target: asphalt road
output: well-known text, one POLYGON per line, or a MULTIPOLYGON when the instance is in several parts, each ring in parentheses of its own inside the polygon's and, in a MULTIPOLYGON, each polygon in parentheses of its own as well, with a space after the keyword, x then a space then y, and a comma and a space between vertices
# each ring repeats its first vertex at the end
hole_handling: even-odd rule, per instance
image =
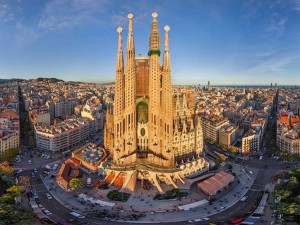
MULTIPOLYGON (((247 194, 249 198, 244 202, 238 202, 234 205, 217 214, 210 216, 210 221, 215 222, 223 221, 228 221, 236 218, 241 216, 249 211, 258 197, 261 191, 265 190, 265 186, 269 181, 270 179, 276 172, 286 168, 289 164, 284 163, 280 163, 276 160, 270 159, 265 156, 262 160, 254 159, 247 160, 237 159, 233 160, 233 162, 244 166, 247 170, 251 170, 251 168, 258 168, 259 170, 258 174, 253 184, 247 194)), ((60 222, 65 221, 69 218, 73 218, 69 214, 71 211, 63 205, 54 199, 48 200, 44 194, 45 191, 47 191, 43 183, 39 183, 38 180, 39 175, 43 172, 43 168, 38 168, 38 173, 36 177, 31 179, 31 184, 33 191, 36 191, 43 206, 51 212, 54 213, 48 217, 56 222, 60 222)), ((82 220, 86 224, 120 224, 120 222, 108 221, 101 221, 101 219, 87 218, 82 220)), ((23 171, 21 175, 25 175, 31 177, 32 169, 23 171)), ((171 224, 187 224, 187 222, 172 222, 171 224)), ((39 160, 39 158, 36 158, 32 161, 34 162, 39 160)), ((220 208, 219 204, 217 208, 220 208)), ((196 214, 196 209, 194 209, 196 214)), ((132 220, 131 224, 134 222, 132 220)))

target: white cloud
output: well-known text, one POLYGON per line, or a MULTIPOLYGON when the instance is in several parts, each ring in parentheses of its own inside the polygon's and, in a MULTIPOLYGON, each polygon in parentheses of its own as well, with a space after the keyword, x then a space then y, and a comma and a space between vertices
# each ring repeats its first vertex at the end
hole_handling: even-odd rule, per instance
POLYGON ((253 67, 248 70, 251 74, 276 74, 283 74, 287 72, 288 72, 288 66, 294 63, 299 60, 299 56, 295 55, 292 55, 285 54, 281 55, 277 55, 264 59, 261 60, 257 65, 253 67))
POLYGON ((274 32, 279 36, 280 36, 284 33, 285 29, 286 21, 287 23, 288 19, 287 17, 283 17, 283 18, 276 19, 272 19, 269 26, 267 27, 267 31, 274 32))
POLYGON ((10 2, 5 1, 1 3, 0 4, 0 21, 5 22, 9 22, 14 20, 15 18, 16 12, 17 14, 20 10, 20 8, 11 4, 8 3, 10 2))
POLYGON ((38 28, 49 30, 55 30, 76 25, 85 22, 83 21, 93 20, 99 16, 104 13, 109 2, 108 0, 103 1, 93 0, 54 0, 47 3, 43 10, 41 18, 38 24, 38 28))

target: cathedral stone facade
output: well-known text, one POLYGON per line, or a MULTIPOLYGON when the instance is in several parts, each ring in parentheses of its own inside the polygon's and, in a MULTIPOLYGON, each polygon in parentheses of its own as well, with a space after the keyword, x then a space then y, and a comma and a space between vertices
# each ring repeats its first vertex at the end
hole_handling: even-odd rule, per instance
MULTIPOLYGON (((171 73, 169 43, 169 26, 165 26, 163 60, 160 66, 160 35, 158 30, 157 13, 153 13, 149 43, 148 57, 135 56, 135 49, 133 31, 133 14, 128 15, 129 22, 125 65, 123 59, 122 36, 122 28, 118 27, 118 48, 116 66, 116 78, 114 104, 109 106, 107 112, 107 120, 105 128, 105 146, 110 152, 112 156, 112 163, 107 169, 106 181, 124 190, 135 191, 137 181, 145 182, 145 180, 157 188, 159 192, 164 192, 160 184, 162 182, 177 189, 184 181, 184 176, 208 167, 207 162, 199 157, 203 146, 201 125, 199 121, 193 119, 192 115, 188 114, 178 117, 176 113, 180 110, 177 102, 174 112, 173 93, 171 79, 171 73), (188 160, 180 159, 181 154, 188 154, 188 160), (194 161, 192 168, 187 169, 186 163, 190 163, 194 161)), ((185 107, 182 103, 180 108, 185 107)))

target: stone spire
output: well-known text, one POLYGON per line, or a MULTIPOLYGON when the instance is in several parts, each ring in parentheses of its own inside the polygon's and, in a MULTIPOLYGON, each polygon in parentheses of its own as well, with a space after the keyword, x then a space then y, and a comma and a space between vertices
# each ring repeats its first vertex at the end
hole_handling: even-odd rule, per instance
MULTIPOLYGON (((133 14, 128 14, 129 23, 128 28, 128 34, 126 54, 126 65, 124 79, 124 87, 125 85, 124 92, 124 107, 123 114, 124 112, 123 123, 119 125, 122 129, 123 137, 124 155, 128 155, 132 152, 136 150, 136 104, 135 100, 136 96, 136 72, 135 51, 133 31, 133 14)), ((133 163, 135 159, 131 157, 131 160, 127 160, 126 163, 133 163)))
POLYGON ((121 120, 123 108, 124 108, 124 63, 123 59, 122 40, 122 33, 123 29, 120 27, 117 28, 118 36, 118 48, 116 64, 116 76, 115 95, 114 108, 115 108, 114 112, 115 117, 115 121, 117 121, 121 120))
POLYGON ((129 20, 128 31, 127 47, 127 52, 129 49, 133 49, 134 51, 134 44, 133 29, 133 14, 129 13, 131 14, 127 14, 129 15, 127 16, 129 20))
POLYGON ((120 27, 118 27, 117 30, 118 34, 119 32, 118 39, 118 47, 117 58, 116 67, 117 71, 119 71, 124 73, 124 63, 123 58, 122 41, 122 33, 123 29, 120 27))
POLYGON ((152 12, 152 18, 153 16, 151 31, 149 39, 149 50, 148 54, 149 56, 153 54, 158 54, 156 55, 160 56, 160 37, 158 29, 158 23, 156 17, 157 19, 158 15, 155 11, 153 14, 152 12))
POLYGON ((168 33, 170 29, 170 28, 168 25, 164 27, 165 33, 165 41, 164 39, 165 43, 164 50, 163 67, 163 70, 166 71, 170 71, 171 66, 170 65, 170 61, 169 44, 169 38, 168 33))

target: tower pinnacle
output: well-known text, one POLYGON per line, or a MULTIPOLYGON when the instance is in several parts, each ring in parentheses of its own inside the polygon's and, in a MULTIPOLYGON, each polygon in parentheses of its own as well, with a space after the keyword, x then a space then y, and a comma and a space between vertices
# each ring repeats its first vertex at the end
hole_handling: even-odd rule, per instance
POLYGON ((164 28, 165 32, 165 51, 168 51, 169 49, 169 42, 168 33, 170 30, 170 28, 167 24, 164 28))
POLYGON ((149 50, 148 54, 149 56, 153 54, 158 54, 156 55, 160 56, 160 36, 158 30, 158 23, 156 17, 157 19, 158 15, 155 11, 154 13, 153 11, 152 16, 153 17, 151 31, 149 39, 149 50))
POLYGON ((164 39, 165 43, 164 50, 163 67, 163 68, 165 71, 169 71, 170 69, 170 61, 169 44, 169 37, 168 33, 170 30, 170 28, 167 24, 164 28, 165 32, 165 36, 164 39))
POLYGON ((158 14, 155 12, 152 13, 153 21, 155 20, 156 22, 156 18, 158 17, 158 14))
POLYGON ((117 65, 117 70, 124 72, 123 54, 122 45, 122 31, 123 31, 122 27, 118 27, 117 29, 118 35, 119 33, 118 38, 118 47, 117 60, 116 67, 117 65))
POLYGON ((131 14, 127 14, 129 15, 127 16, 129 20, 128 31, 127 49, 127 50, 132 49, 134 49, 133 31, 133 14, 129 13, 131 14))

